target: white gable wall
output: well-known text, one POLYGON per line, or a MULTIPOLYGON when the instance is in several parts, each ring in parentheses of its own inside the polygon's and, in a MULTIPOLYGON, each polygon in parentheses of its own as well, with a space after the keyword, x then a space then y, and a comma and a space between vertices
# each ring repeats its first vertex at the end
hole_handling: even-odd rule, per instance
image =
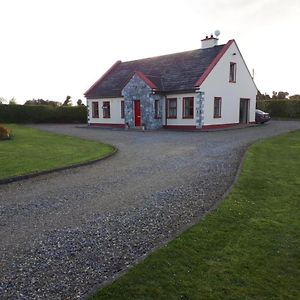
POLYGON ((98 124, 100 123, 105 125, 114 124, 123 124, 125 123, 124 119, 121 118, 121 101, 124 100, 121 96, 120 98, 113 98, 93 99, 87 99, 89 122, 91 124, 98 124), (103 118, 103 109, 102 109, 104 101, 109 101, 110 103, 110 118, 103 118), (99 106, 99 118, 93 118, 92 113, 92 102, 98 102, 99 106))
POLYGON ((255 122, 255 113, 257 89, 236 45, 234 41, 202 84, 200 87, 200 91, 204 92, 204 126, 211 125, 234 124, 239 122, 239 108, 240 98, 250 98, 249 122, 255 122), (222 97, 221 118, 214 118, 214 97, 222 97), (237 67, 236 72, 236 83, 229 82, 230 62, 235 62, 237 67))

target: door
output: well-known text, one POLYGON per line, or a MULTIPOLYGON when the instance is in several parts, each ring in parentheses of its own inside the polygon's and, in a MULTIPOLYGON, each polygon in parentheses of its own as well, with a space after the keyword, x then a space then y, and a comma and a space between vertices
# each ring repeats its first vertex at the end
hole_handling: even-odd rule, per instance
POLYGON ((136 127, 141 126, 141 113, 140 104, 140 100, 136 100, 135 102, 134 100, 134 107, 135 121, 135 125, 136 127))
POLYGON ((239 123, 246 124, 248 123, 249 119, 249 99, 240 99, 240 110, 239 119, 239 123))

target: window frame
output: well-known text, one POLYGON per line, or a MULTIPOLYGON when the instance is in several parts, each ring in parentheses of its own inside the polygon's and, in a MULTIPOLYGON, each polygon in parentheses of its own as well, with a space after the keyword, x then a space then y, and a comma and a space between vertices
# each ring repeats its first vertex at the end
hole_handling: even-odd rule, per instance
POLYGON ((124 100, 121 100, 121 119, 124 119, 125 117, 125 104, 124 100))
POLYGON ((161 113, 160 100, 156 100, 158 99, 154 100, 154 118, 156 119, 160 119, 161 117, 161 113))
POLYGON ((92 118, 99 118, 99 102, 97 101, 92 101, 92 118))
POLYGON ((213 112, 214 118, 221 118, 222 116, 222 97, 214 97, 214 101, 213 112), (218 105, 218 113, 216 113, 215 107, 216 109, 216 104, 217 100, 219 102, 218 105))
POLYGON ((103 101, 102 106, 102 111, 103 117, 104 119, 108 119, 111 118, 110 109, 110 101, 103 101), (107 108, 106 106, 107 104, 107 108))
POLYGON ((234 62, 230 62, 229 78, 229 82, 232 83, 236 83, 236 76, 237 64, 234 62))
POLYGON ((167 119, 177 119, 177 98, 168 98, 167 101, 167 119), (170 116, 170 104, 171 102, 175 103, 175 107, 171 108, 175 110, 175 115, 170 116))
POLYGON ((183 97, 183 101, 182 99, 183 104, 181 105, 183 105, 182 110, 182 118, 185 119, 193 119, 194 117, 194 97, 190 96, 191 97, 183 97), (192 106, 192 115, 189 114, 188 116, 186 113, 186 106, 187 108, 186 103, 187 101, 191 101, 192 104, 190 108, 190 110, 192 106))

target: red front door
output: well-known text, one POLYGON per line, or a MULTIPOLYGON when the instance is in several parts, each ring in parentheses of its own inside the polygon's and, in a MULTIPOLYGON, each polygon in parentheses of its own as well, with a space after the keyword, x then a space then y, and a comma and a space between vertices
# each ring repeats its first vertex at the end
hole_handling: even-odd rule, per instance
POLYGON ((135 126, 141 126, 141 113, 140 104, 140 100, 136 100, 135 102, 134 100, 134 104, 135 120, 135 126))

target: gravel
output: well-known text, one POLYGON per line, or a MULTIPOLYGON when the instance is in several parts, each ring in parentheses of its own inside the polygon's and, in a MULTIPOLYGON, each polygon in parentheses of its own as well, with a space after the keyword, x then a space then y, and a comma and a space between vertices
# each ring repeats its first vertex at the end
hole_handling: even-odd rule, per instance
POLYGON ((265 125, 243 129, 212 132, 173 132, 169 131, 141 132, 81 128, 71 125, 40 125, 35 127, 51 131, 102 141, 116 145, 119 151, 115 156, 92 165, 45 175, 22 181, 0 186, 0 252, 1 258, 0 279, 0 299, 69 299, 84 298, 96 287, 114 278, 129 267, 197 221, 219 201, 233 181, 241 159, 248 145, 257 140, 293 130, 300 129, 300 122, 292 121, 273 121, 265 125))

